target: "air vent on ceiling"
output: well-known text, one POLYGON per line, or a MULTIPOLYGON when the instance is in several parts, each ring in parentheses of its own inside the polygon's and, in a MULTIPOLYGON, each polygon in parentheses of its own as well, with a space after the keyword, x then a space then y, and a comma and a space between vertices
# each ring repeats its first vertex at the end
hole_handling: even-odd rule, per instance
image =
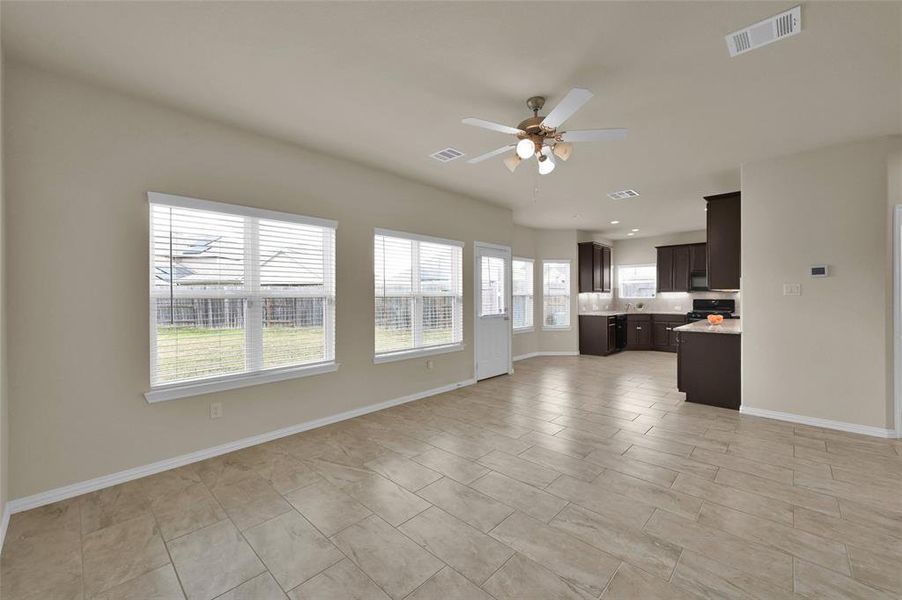
POLYGON ((640 196, 638 192, 631 189, 616 192, 612 192, 607 194, 609 198, 616 200, 636 197, 640 196))
POLYGON ((801 14, 800 5, 789 10, 759 22, 741 30, 728 34, 725 38, 731 58, 769 44, 783 38, 797 34, 801 29, 801 14))
POLYGON ((436 152, 430 155, 433 158, 441 162, 449 162, 461 157, 464 156, 464 153, 454 148, 449 147, 442 150, 436 152))

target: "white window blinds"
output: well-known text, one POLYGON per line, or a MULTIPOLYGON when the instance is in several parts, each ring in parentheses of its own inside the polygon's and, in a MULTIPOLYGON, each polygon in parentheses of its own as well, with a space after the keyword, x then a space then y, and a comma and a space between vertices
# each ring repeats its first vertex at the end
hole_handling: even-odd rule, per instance
POLYGON ((151 281, 151 387, 232 377, 279 369, 334 361, 335 281, 335 222, 162 194, 151 193, 150 197, 151 281))
POLYGON ((514 258, 512 262, 512 279, 513 329, 528 329, 534 326, 533 314, 534 310, 534 277, 533 273, 534 265, 533 260, 514 258))
POLYGON ((460 344, 462 339, 462 243, 458 242, 377 229, 374 237, 375 314, 375 352, 377 356, 428 348, 460 344))
POLYGON ((562 328, 570 328, 570 261, 543 261, 544 311, 543 327, 547 329, 562 328))
POLYGON ((500 315, 506 313, 505 272, 505 261, 502 257, 490 256, 481 256, 481 291, 480 316, 500 315))

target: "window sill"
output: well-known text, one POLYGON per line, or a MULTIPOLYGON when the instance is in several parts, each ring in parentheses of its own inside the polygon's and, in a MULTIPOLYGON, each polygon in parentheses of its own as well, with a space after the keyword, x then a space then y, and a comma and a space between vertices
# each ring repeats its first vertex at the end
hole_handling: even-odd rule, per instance
POLYGON ((214 378, 193 382, 166 385, 153 388, 144 394, 147 403, 154 403, 217 392, 315 375, 338 371, 339 363, 329 362, 303 366, 279 369, 257 373, 214 378))
POLYGON ((402 351, 377 355, 374 356, 373 360, 374 364, 378 364, 401 361, 416 358, 462 351, 466 347, 461 343, 459 344, 448 345, 419 349, 402 351))
POLYGON ((542 329, 544 331, 548 331, 552 332, 559 331, 571 331, 573 326, 560 326, 556 327, 550 326, 543 326, 542 329))
POLYGON ((535 331, 534 327, 524 327, 522 328, 514 328, 513 330, 513 334, 530 333, 535 331))

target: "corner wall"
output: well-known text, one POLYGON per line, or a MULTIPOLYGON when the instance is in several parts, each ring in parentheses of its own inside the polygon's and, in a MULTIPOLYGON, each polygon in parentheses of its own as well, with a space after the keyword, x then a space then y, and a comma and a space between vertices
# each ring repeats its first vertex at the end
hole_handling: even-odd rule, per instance
POLYGON ((835 146, 743 165, 742 172, 743 406, 882 429, 893 428, 891 414, 893 402, 891 206, 902 201, 888 193, 888 159, 902 147, 902 137, 894 136, 835 146), (829 264, 829 278, 810 278, 807 273, 809 265, 829 264), (783 283, 801 283, 802 296, 783 296, 783 283))

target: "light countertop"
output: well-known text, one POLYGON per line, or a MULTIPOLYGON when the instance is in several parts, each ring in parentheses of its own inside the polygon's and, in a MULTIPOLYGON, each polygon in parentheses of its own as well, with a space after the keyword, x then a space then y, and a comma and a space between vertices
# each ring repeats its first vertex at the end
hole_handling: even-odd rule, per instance
POLYGON ((601 316, 605 317, 609 316, 628 315, 686 315, 686 311, 663 311, 659 310, 639 311, 631 311, 629 312, 621 310, 608 310, 604 311, 588 311, 580 312, 578 316, 601 316))
POLYGON ((719 325, 711 325, 705 320, 698 321, 674 328, 673 331, 679 332, 692 333, 732 334, 736 335, 741 334, 741 319, 726 319, 719 325))

